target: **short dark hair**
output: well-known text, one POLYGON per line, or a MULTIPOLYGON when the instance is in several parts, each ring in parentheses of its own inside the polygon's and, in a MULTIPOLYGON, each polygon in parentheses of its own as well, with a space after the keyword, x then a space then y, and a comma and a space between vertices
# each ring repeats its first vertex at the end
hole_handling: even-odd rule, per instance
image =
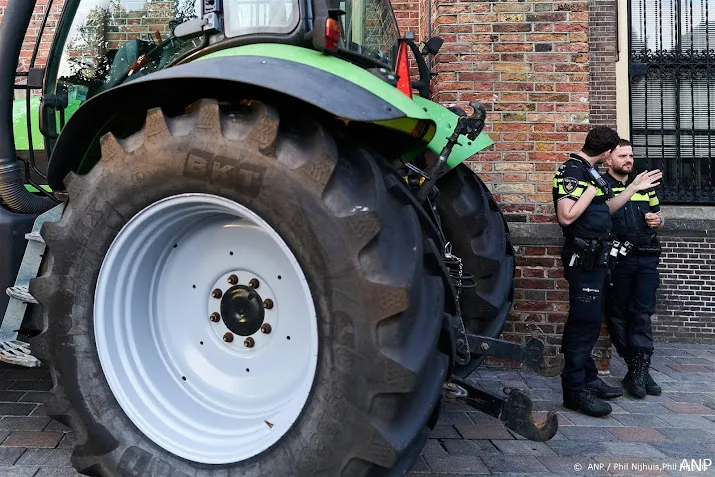
POLYGON ((586 138, 582 151, 589 156, 592 157, 598 156, 604 152, 613 150, 619 145, 619 135, 612 128, 605 126, 598 126, 591 129, 586 138))
POLYGON ((618 146, 632 146, 631 142, 626 139, 621 138, 620 140, 619 138, 618 146))

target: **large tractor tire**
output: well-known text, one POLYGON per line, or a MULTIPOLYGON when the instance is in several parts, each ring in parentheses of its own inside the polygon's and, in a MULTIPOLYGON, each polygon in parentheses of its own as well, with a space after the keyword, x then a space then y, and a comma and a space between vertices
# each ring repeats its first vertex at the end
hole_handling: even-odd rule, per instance
POLYGON ((85 175, 69 174, 65 180, 69 199, 62 219, 41 229, 48 248, 46 273, 32 282, 31 291, 43 307, 47 328, 33 342, 34 352, 49 365, 55 386, 47 413, 72 427, 77 438, 72 464, 84 475, 110 477, 404 476, 419 455, 438 407, 449 360, 437 347, 446 294, 436 245, 422 233, 415 209, 405 198, 399 179, 381 172, 378 159, 363 148, 335 138, 319 120, 307 118, 305 113, 282 114, 264 103, 248 102, 237 110, 223 111, 214 100, 201 100, 181 116, 167 117, 158 109, 149 110, 143 129, 122 140, 109 133, 101 139, 102 159, 85 175))
MULTIPOLYGON (((513 302, 515 267, 514 249, 510 240, 508 224, 489 190, 479 177, 465 164, 461 163, 438 181, 439 194, 437 201, 439 215, 445 236, 452 246, 452 254, 462 259, 463 273, 473 276, 471 280, 464 280, 465 287, 460 290, 459 304, 467 332, 493 338, 499 337, 503 330, 513 302)), ((483 356, 472 360, 465 366, 457 366, 455 374, 464 378, 485 361, 483 356)))

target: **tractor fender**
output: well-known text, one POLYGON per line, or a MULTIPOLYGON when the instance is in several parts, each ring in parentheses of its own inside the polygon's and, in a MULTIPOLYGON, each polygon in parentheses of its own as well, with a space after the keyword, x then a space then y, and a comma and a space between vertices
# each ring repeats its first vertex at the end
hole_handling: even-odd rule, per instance
POLYGON ((242 96, 256 90, 290 97, 306 103, 337 117, 347 120, 383 124, 408 119, 434 126, 432 118, 425 110, 399 91, 368 71, 336 58, 324 57, 340 64, 343 70, 334 74, 321 64, 311 64, 278 57, 253 54, 236 54, 200 58, 194 61, 149 74, 98 94, 87 101, 69 118, 56 142, 48 166, 48 184, 54 189, 64 189, 63 180, 68 171, 76 170, 89 150, 107 130, 109 124, 125 115, 136 114, 149 108, 177 104, 176 95, 180 91, 182 104, 187 104, 195 97, 223 95, 230 91, 242 96), (346 64, 351 74, 345 75, 346 64))

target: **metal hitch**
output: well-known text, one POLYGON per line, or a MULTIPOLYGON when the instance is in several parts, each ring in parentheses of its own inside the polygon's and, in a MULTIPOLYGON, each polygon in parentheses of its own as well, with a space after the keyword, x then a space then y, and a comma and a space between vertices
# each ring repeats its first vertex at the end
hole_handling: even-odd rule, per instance
POLYGON ((556 362, 551 365, 547 365, 543 355, 545 347, 544 343, 540 339, 533 338, 525 345, 513 342, 490 338, 472 334, 466 334, 470 351, 473 357, 490 356, 509 359, 521 362, 529 369, 545 377, 553 377, 559 375, 562 371, 564 362, 562 354, 556 357, 556 362))
POLYGON ((451 390, 446 393, 446 400, 458 400, 476 409, 499 419, 504 423, 505 427, 529 440, 541 442, 549 440, 554 437, 558 430, 558 418, 555 412, 549 410, 545 422, 540 425, 535 422, 532 415, 533 403, 526 393, 518 389, 503 389, 507 396, 503 397, 485 390, 479 389, 469 384, 462 379, 454 377, 451 383, 446 385, 451 390))

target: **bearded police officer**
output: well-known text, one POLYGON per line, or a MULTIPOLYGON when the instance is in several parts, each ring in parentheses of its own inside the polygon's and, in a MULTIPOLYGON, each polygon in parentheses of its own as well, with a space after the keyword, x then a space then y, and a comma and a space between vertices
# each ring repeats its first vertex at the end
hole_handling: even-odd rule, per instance
MULTIPOLYGON (((628 392, 638 398, 643 398, 647 394, 658 395, 662 392, 649 373, 650 360, 654 349, 651 322, 651 316, 655 313, 656 290, 659 285, 658 267, 660 252, 660 245, 655 231, 663 226, 664 221, 660 213, 659 200, 654 190, 650 189, 633 195, 623 208, 612 214, 613 233, 622 246, 612 275, 606 303, 606 319, 611 339, 617 352, 628 364, 628 371, 622 383, 628 392)), ((631 143, 622 139, 607 161, 608 171, 604 176, 616 196, 622 193, 628 187, 628 176, 633 170, 634 161, 631 143)))
POLYGON ((569 315, 563 331, 561 348, 565 359, 565 365, 561 376, 564 407, 595 416, 604 416, 611 413, 612 407, 600 398, 612 398, 622 395, 621 388, 609 386, 598 378, 597 369, 591 355, 600 333, 610 260, 613 244, 610 238, 612 227, 611 214, 622 207, 635 192, 653 187, 662 174, 658 171, 645 172, 639 175, 615 198, 608 184, 594 167, 605 162, 619 143, 618 134, 609 127, 599 126, 589 132, 581 151, 571 154, 568 160, 560 166, 553 181, 553 197, 558 221, 565 237, 561 255, 565 277, 569 284, 569 315))

